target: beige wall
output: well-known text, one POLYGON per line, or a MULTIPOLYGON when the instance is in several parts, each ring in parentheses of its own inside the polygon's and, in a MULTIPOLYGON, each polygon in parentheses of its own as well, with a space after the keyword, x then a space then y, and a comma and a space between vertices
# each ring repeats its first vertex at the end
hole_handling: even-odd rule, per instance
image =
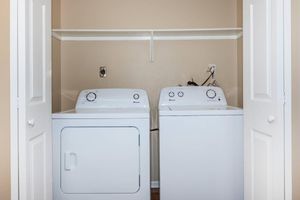
MULTIPOLYGON (((54 38, 52 40, 52 75, 53 73, 52 80, 52 111, 55 112, 59 112, 61 109, 61 50, 60 52, 61 46, 60 48, 61 43, 60 41, 54 38)), ((56 29, 60 28, 61 24, 61 1, 59 0, 52 0, 52 29, 56 29)))
MULTIPOLYGON (((222 41, 155 41, 155 63, 149 63, 149 42, 138 41, 108 42, 61 42, 61 71, 53 74, 61 77, 61 110, 74 108, 76 99, 80 90, 90 88, 106 88, 110 87, 133 88, 143 88, 148 92, 152 110, 152 126, 157 127, 157 107, 160 89, 167 86, 184 85, 192 78, 199 83, 205 79, 207 75, 206 71, 209 63, 217 64, 217 73, 216 77, 220 85, 225 91, 229 104, 242 106, 241 100, 242 93, 240 85, 241 81, 238 76, 242 67, 241 63, 240 42, 232 40, 222 41), (98 66, 108 66, 108 77, 102 80, 98 77, 98 66)), ((120 1, 116 0, 62 0, 61 5, 61 28, 202 28, 235 27, 242 22, 237 16, 241 17, 241 0, 155 0, 151 1, 131 0, 120 1)), ((159 175, 158 168, 158 136, 156 132, 152 136, 152 180, 158 180, 159 175)), ((54 107, 58 108, 58 102, 54 102, 54 107)))
POLYGON ((57 112, 61 111, 61 50, 60 45, 61 47, 61 42, 58 40, 54 38, 52 40, 52 75, 53 73, 52 80, 52 110, 53 112, 57 112))
POLYGON ((199 83, 206 79, 207 74, 206 71, 209 64, 213 63, 217 64, 217 71, 216 78, 220 86, 224 88, 229 104, 234 105, 238 105, 237 90, 237 57, 236 50, 238 41, 163 41, 155 42, 155 63, 149 63, 149 43, 136 41, 108 42, 63 42, 61 49, 61 57, 62 67, 61 71, 62 99, 62 109, 65 110, 74 108, 79 91, 88 88, 117 87, 123 88, 129 87, 146 89, 150 97, 150 101, 154 109, 156 109, 160 89, 168 86, 185 85, 187 81, 192 78, 199 83), (98 66, 106 66, 108 69, 108 78, 100 79, 98 75, 98 66))
POLYGON ((299 54, 300 50, 300 11, 299 13, 300 7, 300 0, 292 0, 293 4, 292 6, 293 10, 292 15, 292 66, 293 66, 292 70, 293 100, 292 98, 293 103, 292 107, 293 117, 293 172, 293 200, 300 200, 300 122, 300 80, 300 58, 299 54))
MULTIPOLYGON (((243 107, 243 38, 242 36, 239 40, 238 38, 237 49, 237 61, 238 67, 237 65, 238 71, 238 105, 239 107, 243 107)), ((237 26, 239 27, 243 27, 243 0, 237 0, 237 26)))
POLYGON ((220 27, 234 27, 236 24, 236 2, 237 0, 152 0, 150 1, 144 0, 64 0, 61 1, 62 17, 61 21, 64 28, 179 28, 220 27))
POLYGON ((10 200, 10 157, 9 159, 10 151, 10 122, 9 120, 10 116, 9 95, 10 97, 9 84, 9 76, 10 76, 9 72, 10 68, 9 63, 9 0, 2 0, 0 8, 0 25, 1 29, 0 36, 0 89, 1 93, 0 102, 0 125, 1 129, 0 134, 0 148, 1 146, 0 153, 0 200, 10 200))

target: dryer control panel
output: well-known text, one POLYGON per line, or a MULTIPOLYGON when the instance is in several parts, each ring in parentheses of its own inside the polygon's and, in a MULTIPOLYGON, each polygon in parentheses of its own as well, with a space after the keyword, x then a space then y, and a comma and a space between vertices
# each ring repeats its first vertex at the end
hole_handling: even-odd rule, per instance
POLYGON ((81 91, 78 97, 76 107, 76 112, 96 112, 100 110, 113 109, 123 109, 138 108, 149 109, 149 104, 148 97, 146 91, 139 89, 90 89, 81 91))
POLYGON ((220 87, 196 86, 190 86, 188 87, 170 87, 162 89, 160 96, 160 100, 159 104, 160 106, 179 105, 186 105, 209 106, 226 106, 227 102, 223 91, 220 87))

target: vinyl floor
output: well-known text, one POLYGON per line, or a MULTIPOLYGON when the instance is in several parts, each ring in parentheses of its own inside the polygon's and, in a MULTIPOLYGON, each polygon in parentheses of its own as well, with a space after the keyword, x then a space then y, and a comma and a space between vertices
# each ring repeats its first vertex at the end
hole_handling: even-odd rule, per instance
POLYGON ((151 200, 159 200, 160 199, 159 196, 159 189, 151 189, 151 200))

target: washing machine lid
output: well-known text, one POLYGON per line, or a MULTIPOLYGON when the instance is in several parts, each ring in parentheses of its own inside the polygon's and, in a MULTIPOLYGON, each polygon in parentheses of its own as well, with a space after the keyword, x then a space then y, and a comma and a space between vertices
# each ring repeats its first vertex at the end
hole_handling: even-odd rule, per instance
POLYGON ((165 115, 169 116, 178 115, 240 115, 244 112, 240 109, 235 107, 228 106, 223 90, 219 87, 197 86, 197 87, 194 86, 190 87, 170 87, 162 89, 160 96, 159 108, 159 112, 161 116, 165 115))
POLYGON ((239 108, 230 106, 207 106, 187 105, 175 105, 171 106, 161 106, 159 110, 159 115, 162 116, 206 116, 213 115, 222 116, 243 115, 243 110, 239 108))

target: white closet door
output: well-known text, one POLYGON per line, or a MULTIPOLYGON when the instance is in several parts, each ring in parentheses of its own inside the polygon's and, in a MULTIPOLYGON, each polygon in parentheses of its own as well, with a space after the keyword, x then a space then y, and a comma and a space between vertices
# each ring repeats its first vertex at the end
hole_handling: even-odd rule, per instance
POLYGON ((52 179, 52 167, 51 116, 51 0, 26 0, 22 1, 18 1, 18 58, 19 82, 19 101, 20 105, 19 112, 19 184, 20 200, 52 200, 52 189, 51 185, 52 179))
POLYGON ((245 118, 245 200, 284 200, 284 84, 283 41, 284 37, 283 32, 283 0, 244 0, 244 96, 245 118))

